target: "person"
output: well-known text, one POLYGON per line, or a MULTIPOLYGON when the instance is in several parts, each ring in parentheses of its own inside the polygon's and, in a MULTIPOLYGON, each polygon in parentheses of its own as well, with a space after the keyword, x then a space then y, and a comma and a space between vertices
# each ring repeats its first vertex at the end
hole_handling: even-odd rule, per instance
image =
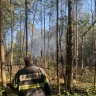
POLYGON ((25 57, 24 61, 25 63, 25 67, 19 70, 16 74, 10 87, 11 88, 17 90, 18 90, 18 96, 44 96, 51 95, 52 91, 52 89, 47 77, 45 71, 42 69, 44 68, 38 67, 37 66, 33 64, 33 59, 32 61, 31 57, 25 57))

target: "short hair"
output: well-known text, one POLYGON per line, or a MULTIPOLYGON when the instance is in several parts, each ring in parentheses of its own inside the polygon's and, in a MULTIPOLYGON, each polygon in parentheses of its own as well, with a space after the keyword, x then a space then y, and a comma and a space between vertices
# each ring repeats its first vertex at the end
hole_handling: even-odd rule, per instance
POLYGON ((31 57, 25 57, 24 60, 25 64, 29 64, 30 62, 31 61, 32 61, 31 57))

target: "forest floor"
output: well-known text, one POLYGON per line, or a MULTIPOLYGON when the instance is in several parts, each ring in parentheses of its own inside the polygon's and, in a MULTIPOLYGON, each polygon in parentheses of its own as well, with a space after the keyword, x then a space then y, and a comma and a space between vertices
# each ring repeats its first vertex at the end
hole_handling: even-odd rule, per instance
MULTIPOLYGON (((82 75, 81 76, 82 70, 79 71, 78 73, 79 73, 77 77, 78 77, 76 82, 75 78, 73 81, 74 89, 74 95, 70 95, 69 93, 65 91, 64 80, 64 78, 61 78, 59 79, 60 83, 60 93, 58 93, 57 88, 57 84, 56 69, 55 68, 51 68, 51 70, 46 70, 46 72, 47 72, 50 83, 51 83, 53 92, 52 91, 52 96, 96 96, 96 94, 94 94, 94 85, 93 87, 94 83, 94 73, 93 72, 88 70, 87 68, 84 70, 82 75)), ((17 96, 17 92, 7 87, 5 89, 7 92, 8 96, 17 96)), ((7 80, 7 84, 9 81, 7 77, 8 82, 7 80)), ((7 75, 9 78, 8 74, 7 75)), ((1 93, 1 89, 0 91, 1 93)), ((2 96, 1 94, 0 96, 2 96)), ((96 93, 96 90, 95 91, 96 93)))
POLYGON ((57 86, 55 85, 52 86, 53 90, 53 95, 51 96, 96 96, 96 93, 95 95, 91 95, 91 91, 88 92, 88 88, 92 88, 92 84, 90 83, 91 84, 84 82, 78 81, 78 82, 74 84, 74 95, 71 95, 65 91, 65 87, 64 84, 61 84, 60 87, 61 87, 60 90, 60 94, 57 94, 57 86), (89 94, 89 92, 90 92, 90 93, 89 94), (66 93, 67 93, 67 94, 66 95, 66 93))
MULTIPOLYGON (((52 96, 96 96, 96 95, 90 95, 87 91, 88 88, 91 88, 92 84, 90 83, 91 84, 84 82, 82 82, 78 81, 78 82, 74 84, 75 90, 74 88, 74 93, 76 94, 72 95, 68 95, 68 92, 66 95, 66 92, 64 90, 64 84, 60 84, 60 88, 61 86, 60 90, 61 88, 60 93, 57 93, 57 86, 54 84, 52 84, 52 89, 53 91, 52 96)), ((17 92, 7 87, 7 88, 4 89, 7 91, 7 96, 17 96, 17 92)), ((91 91, 90 90, 90 92, 91 92, 91 91)), ((0 94, 0 96, 1 96, 1 95, 0 94)))

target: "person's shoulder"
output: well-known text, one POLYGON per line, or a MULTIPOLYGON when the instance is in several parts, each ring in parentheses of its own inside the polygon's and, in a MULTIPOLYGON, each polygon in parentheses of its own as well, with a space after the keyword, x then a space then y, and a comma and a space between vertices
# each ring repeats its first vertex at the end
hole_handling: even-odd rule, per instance
POLYGON ((44 69, 38 66, 34 65, 31 67, 38 69, 44 69))
POLYGON ((23 68, 22 68, 18 70, 17 73, 18 74, 20 74, 21 71, 25 69, 23 68))
POLYGON ((44 69, 40 67, 38 68, 42 71, 44 71, 44 69))
POLYGON ((42 74, 46 74, 44 69, 40 67, 39 66, 39 70, 40 70, 42 74))
POLYGON ((38 66, 34 65, 34 69, 39 70, 37 71, 43 74, 45 74, 45 72, 43 68, 38 66))

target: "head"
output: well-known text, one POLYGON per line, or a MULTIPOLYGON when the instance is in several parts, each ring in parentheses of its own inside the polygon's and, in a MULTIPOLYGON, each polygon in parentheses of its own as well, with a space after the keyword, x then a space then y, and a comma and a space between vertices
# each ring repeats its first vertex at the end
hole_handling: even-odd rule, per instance
POLYGON ((25 66, 32 65, 33 63, 33 59, 32 61, 31 57, 26 57, 24 58, 25 66))

